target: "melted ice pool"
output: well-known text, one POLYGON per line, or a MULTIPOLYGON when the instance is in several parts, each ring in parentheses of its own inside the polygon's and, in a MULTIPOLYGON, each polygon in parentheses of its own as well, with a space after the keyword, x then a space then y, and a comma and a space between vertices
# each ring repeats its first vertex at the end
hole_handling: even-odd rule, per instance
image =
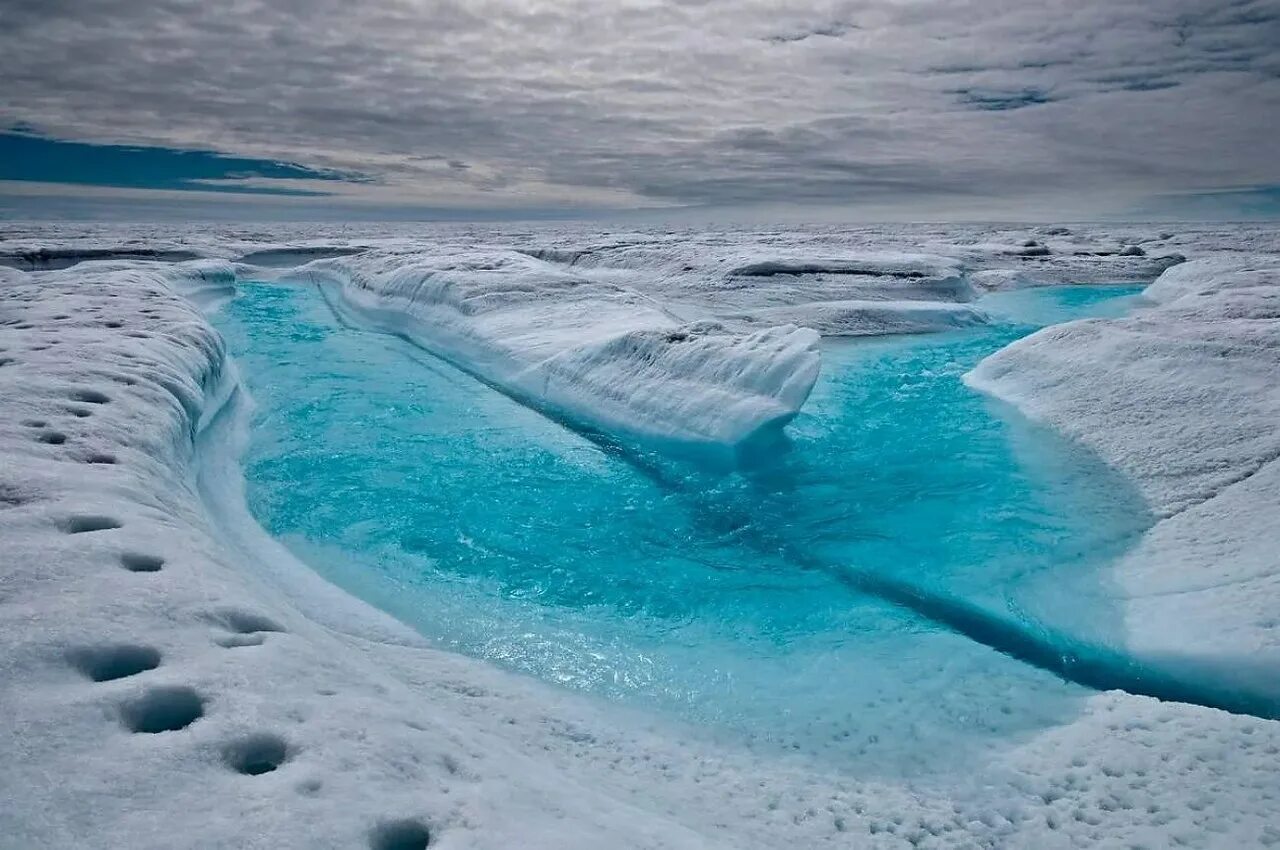
POLYGON ((965 387, 960 377, 981 358, 1040 325, 1125 311, 1140 287, 1064 287, 991 295, 979 305, 998 318, 990 327, 947 334, 824 343, 823 374, 805 410, 789 428, 790 443, 732 473, 602 447, 499 394, 400 339, 342 326, 313 287, 249 284, 216 318, 257 404, 245 467, 250 508, 261 524, 332 582, 393 613, 441 645, 567 686, 678 714, 753 746, 783 749, 877 772, 936 771, 1069 715, 1086 689, 994 649, 1002 641, 1068 634, 1106 645, 1119 629, 1105 566, 1149 522, 1135 494, 1091 458, 965 387))

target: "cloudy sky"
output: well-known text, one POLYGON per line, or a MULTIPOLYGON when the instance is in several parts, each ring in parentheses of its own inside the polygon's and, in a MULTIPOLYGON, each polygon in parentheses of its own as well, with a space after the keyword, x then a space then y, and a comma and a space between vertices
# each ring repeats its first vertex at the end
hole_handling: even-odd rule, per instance
POLYGON ((254 204, 288 208, 514 215, 644 209, 844 210, 863 217, 1067 217, 1131 212, 1280 215, 1280 0, 863 0, 859 2, 722 0, 5 0, 0 3, 0 200, 8 211, 79 198, 254 204))

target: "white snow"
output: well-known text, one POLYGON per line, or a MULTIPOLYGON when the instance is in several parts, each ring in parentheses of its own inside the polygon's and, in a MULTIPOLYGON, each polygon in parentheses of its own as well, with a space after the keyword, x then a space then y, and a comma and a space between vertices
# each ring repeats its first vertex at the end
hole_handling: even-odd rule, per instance
POLYGON ((1076 322, 1046 329, 1013 344, 982 362, 967 378, 972 385, 1001 398, 1074 438, 1130 477, 1162 520, 1115 566, 1115 580, 1127 606, 1128 647, 1135 654, 1163 659, 1208 680, 1245 683, 1280 697, 1280 572, 1274 540, 1280 509, 1280 254, 1209 257, 1169 269, 1145 292, 1155 305, 1127 318, 1076 322))
POLYGON ((427 349, 542 410, 607 434, 637 437, 667 445, 731 449, 787 423, 806 400, 819 371, 818 334, 786 324, 744 334, 710 321, 683 322, 651 298, 623 286, 572 275, 525 255, 511 252, 446 256, 414 254, 367 254, 356 258, 314 261, 288 276, 337 283, 343 310, 383 329, 403 334, 427 349))
MULTIPOLYGON (((427 646, 409 629, 327 585, 252 525, 240 496, 235 454, 247 404, 221 343, 200 312, 230 295, 238 269, 225 261, 171 265, 116 259, 33 273, 0 268, 0 829, 4 847, 372 848, 430 846, 444 848, 674 848, 855 847, 882 848, 1280 847, 1275 817, 1280 723, 1114 692, 1081 698, 1078 715, 971 764, 966 776, 943 773, 916 784, 748 752, 692 729, 571 694, 427 646)), ((1138 654, 1174 653, 1217 670, 1275 678, 1279 565, 1268 542, 1280 508, 1277 426, 1280 335, 1275 231, 1232 227, 1158 239, 1194 257, 1148 289, 1154 306, 1128 318, 1053 327, 997 354, 975 371, 973 381, 1086 444, 1130 477, 1164 517, 1115 568, 1115 583, 1128 598, 1127 643, 1138 654)), ((341 302, 377 322, 432 322, 424 305, 477 303, 476 319, 450 320, 471 333, 468 364, 558 361, 584 393, 625 380, 689 379, 752 399, 783 395, 788 340, 805 350, 813 334, 693 326, 694 357, 681 358, 663 337, 705 317, 733 278, 685 260, 696 254, 778 255, 777 241, 819 243, 811 256, 832 257, 841 240, 869 250, 950 251, 958 268, 999 271, 999 258, 974 245, 1017 244, 1023 233, 919 228, 849 233, 652 235, 653 253, 668 252, 666 276, 632 269, 578 279, 544 264, 539 284, 560 292, 549 304, 467 259, 452 287, 463 298, 426 298, 423 270, 440 271, 438 258, 397 279, 391 252, 475 257, 511 245, 557 242, 556 232, 384 235, 367 292, 347 281, 341 302), (488 349, 501 332, 518 338, 512 354, 488 349)), ((0 236, 5 251, 166 246, 232 261, 256 251, 373 245, 378 234, 274 230, 260 234, 90 227, 79 230, 23 226, 0 236)), ((1144 258, 1072 255, 1072 259, 1010 260, 1027 284, 1087 270, 1087 280, 1122 280, 1144 258)), ((725 303, 729 315, 794 305, 825 315, 834 307, 805 305, 812 274, 768 277, 768 296, 725 303)), ((1044 237, 1146 244, 1145 228, 1077 227, 1044 237)), ((642 409, 646 399, 624 393, 614 404, 642 409)), ((312 268, 364 262, 350 258, 315 262, 312 268)))

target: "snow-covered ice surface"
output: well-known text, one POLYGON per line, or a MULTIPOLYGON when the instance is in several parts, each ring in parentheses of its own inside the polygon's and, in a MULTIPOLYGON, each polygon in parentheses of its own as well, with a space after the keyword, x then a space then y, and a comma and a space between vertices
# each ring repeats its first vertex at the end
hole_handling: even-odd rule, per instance
POLYGON ((632 288, 579 276, 516 252, 451 255, 371 252, 353 258, 315 261, 288 273, 287 277, 334 281, 342 309, 386 330, 400 334, 542 410, 603 433, 673 445, 731 451, 786 424, 807 398, 818 374, 817 332, 785 324, 756 331, 736 331, 713 321, 682 322, 656 300, 632 288))
POLYGON ((1201 679, 1252 688, 1280 700, 1280 619, 1277 615, 1280 582, 1274 536, 1280 517, 1280 257, 1274 254, 1235 254, 1195 259, 1164 272, 1145 293, 1154 306, 1122 320, 1078 322, 1051 328, 1017 342, 982 363, 969 377, 971 384, 1009 401, 1088 446, 1134 481, 1162 519, 1115 568, 1115 577, 1127 601, 1128 642, 1132 652, 1163 657, 1201 679))
MULTIPOLYGON (((574 227, 323 230, 281 226, 236 233, 213 228, 4 225, 1 240, 0 348, 0 845, 18 847, 423 847, 660 847, 1246 847, 1279 845, 1280 722, 1114 691, 1081 697, 1077 714, 971 764, 965 774, 896 780, 745 750, 675 722, 601 703, 429 647, 415 632, 324 583, 251 524, 234 467, 247 403, 221 341, 202 312, 230 296, 240 276, 298 275, 292 267, 375 269, 376 322, 414 313, 421 298, 397 305, 395 256, 414 266, 482 256, 503 269, 533 261, 546 287, 585 292, 590 307, 556 312, 554 295, 533 318, 505 280, 492 325, 468 329, 477 348, 445 348, 424 318, 404 331, 527 402, 611 433, 625 413, 597 414, 592 391, 652 379, 646 400, 675 375, 709 391, 803 403, 766 368, 799 330, 768 331, 789 323, 832 334, 954 327, 980 291, 1069 282, 1152 282, 1148 306, 1126 317, 1053 326, 1002 351, 975 369, 970 381, 1086 445, 1132 480, 1160 519, 1112 569, 1130 650, 1216 688, 1234 679, 1255 694, 1276 680, 1280 564, 1268 544, 1280 506, 1278 236, 1275 228, 1118 226, 603 232, 574 227), (641 344, 646 368, 610 376, 620 358, 597 356, 591 312, 627 340, 715 327, 693 369, 641 344), (572 393, 540 396, 509 367, 572 351, 572 393), (543 329, 498 358, 490 347, 509 333, 543 329), (580 332, 583 350, 539 347, 580 332), (767 356, 734 360, 747 343, 767 356)), ((749 428, 614 393, 617 411, 646 411, 655 423, 621 437, 669 437, 672 428, 731 441, 749 428)), ((359 308, 349 277, 325 290, 359 308)), ((484 276, 454 283, 475 296, 484 276)))

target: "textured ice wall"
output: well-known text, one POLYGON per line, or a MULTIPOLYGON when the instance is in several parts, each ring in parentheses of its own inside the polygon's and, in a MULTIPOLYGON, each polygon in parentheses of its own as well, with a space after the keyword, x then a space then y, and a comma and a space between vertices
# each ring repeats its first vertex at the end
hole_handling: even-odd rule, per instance
POLYGON ((1280 561, 1276 559, 1275 532, 1280 512, 1280 255, 1208 257, 1168 269, 1146 292, 1154 306, 1125 319, 1081 321, 1047 329, 1017 342, 984 361, 967 377, 972 385, 1008 401, 1086 445, 1130 477, 1162 519, 1114 569, 1120 592, 1127 598, 1129 645, 1133 653, 1170 659, 1188 669, 1253 686, 1280 681, 1280 561))
POLYGON ((714 322, 683 322, 655 300, 624 286, 579 277, 530 257, 512 252, 440 256, 373 253, 349 259, 315 261, 289 274, 335 284, 343 308, 382 328, 404 334, 420 345, 541 410, 603 433, 676 446, 733 450, 784 425, 800 410, 817 377, 820 359, 817 332, 789 325, 739 332, 714 322))

